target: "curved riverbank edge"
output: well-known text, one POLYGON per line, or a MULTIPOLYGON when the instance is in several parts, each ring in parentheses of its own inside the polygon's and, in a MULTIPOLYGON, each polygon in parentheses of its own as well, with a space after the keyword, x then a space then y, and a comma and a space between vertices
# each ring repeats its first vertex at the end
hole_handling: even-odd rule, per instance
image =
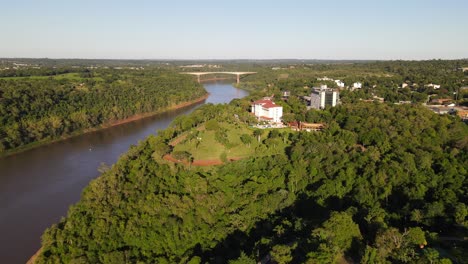
POLYGON ((65 140, 73 137, 93 132, 128 123, 156 115, 186 107, 195 104, 202 102, 208 98, 210 94, 206 92, 206 94, 196 99, 189 101, 181 103, 152 112, 146 113, 137 114, 127 118, 106 123, 93 128, 89 128, 84 130, 78 131, 71 134, 62 136, 59 138, 41 141, 34 142, 29 144, 10 151, 0 154, 0 159, 9 156, 21 153, 28 150, 65 140))
POLYGON ((234 79, 231 77, 214 77, 216 78, 201 79, 200 82, 200 83, 209 82, 221 81, 234 79))
POLYGON ((43 248, 41 247, 34 255, 30 257, 30 259, 25 263, 28 264, 33 264, 37 261, 36 260, 42 251, 43 248))

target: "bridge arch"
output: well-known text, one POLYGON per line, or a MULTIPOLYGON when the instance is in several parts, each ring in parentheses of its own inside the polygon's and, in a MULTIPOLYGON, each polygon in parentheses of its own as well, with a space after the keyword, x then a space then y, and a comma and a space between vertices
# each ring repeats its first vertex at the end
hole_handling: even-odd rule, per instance
POLYGON ((248 75, 257 73, 255 72, 181 72, 181 74, 187 74, 197 76, 197 79, 199 83, 200 81, 200 76, 204 75, 213 74, 225 74, 236 75, 237 84, 238 83, 240 83, 240 76, 243 75, 248 75))

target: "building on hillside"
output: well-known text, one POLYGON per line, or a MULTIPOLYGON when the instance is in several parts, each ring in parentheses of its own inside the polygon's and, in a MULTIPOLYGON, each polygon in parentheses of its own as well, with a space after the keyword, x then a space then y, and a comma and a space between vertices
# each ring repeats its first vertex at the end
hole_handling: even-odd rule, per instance
POLYGON ((354 83, 353 84, 353 89, 361 89, 362 87, 362 83, 360 82, 356 82, 354 83))
POLYGON ((344 88, 345 87, 345 83, 340 80, 335 80, 336 85, 340 88, 344 88))
POLYGON ((456 111, 457 115, 464 121, 468 121, 468 109, 460 109, 456 111))
POLYGON ((325 127, 325 125, 321 123, 312 123, 300 122, 300 129, 303 131, 309 131, 307 132, 316 131, 322 131, 325 127))
POLYGON ((305 98, 308 102, 308 108, 320 109, 324 109, 327 106, 332 106, 332 107, 336 106, 339 102, 339 92, 336 90, 328 88, 327 87, 326 85, 322 85, 320 88, 316 87, 313 88, 310 97, 305 97, 305 98))
POLYGON ((322 81, 334 81, 334 79, 330 78, 329 78, 325 76, 326 77, 321 78, 317 78, 317 80, 322 81))
POLYGON ((283 113, 283 107, 275 104, 271 99, 263 98, 265 99, 255 101, 253 102, 251 107, 251 111, 259 120, 263 121, 267 121, 276 123, 280 123, 283 113))
POLYGON ((401 104, 399 105, 404 104, 412 104, 412 101, 400 101, 397 103, 393 103, 396 104, 401 104))
POLYGON ((439 107, 433 106, 429 106, 429 109, 435 113, 440 115, 449 114, 450 109, 445 107, 439 107))
POLYGON ((432 87, 434 89, 440 89, 441 85, 433 84, 431 83, 424 86, 428 87, 432 87))
POLYGON ((431 103, 436 104, 443 105, 452 103, 453 100, 449 98, 436 98, 438 99, 433 99, 432 98, 431 103))
POLYGON ((405 88, 409 86, 408 85, 407 83, 402 83, 401 88, 405 88))
POLYGON ((308 123, 299 121, 296 121, 288 123, 288 125, 292 130, 297 131, 309 131, 307 132, 316 131, 320 131, 324 129, 325 127, 325 125, 321 123, 308 123))

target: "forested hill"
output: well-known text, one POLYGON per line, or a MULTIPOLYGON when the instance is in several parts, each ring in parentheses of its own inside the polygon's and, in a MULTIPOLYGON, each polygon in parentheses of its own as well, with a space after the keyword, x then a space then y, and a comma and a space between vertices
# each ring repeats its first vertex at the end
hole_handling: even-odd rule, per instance
POLYGON ((0 78, 0 154, 41 141, 51 140, 109 123, 128 118, 138 114, 155 112, 169 108, 181 103, 197 99, 206 94, 205 90, 189 76, 184 76, 172 71, 152 69, 125 70, 107 69, 91 70, 87 69, 79 70, 75 72, 68 70, 64 73, 57 70, 45 72, 51 76, 7 77, 0 78))
MULTIPOLYGON (((190 135, 209 127, 204 124, 210 119, 246 130, 250 119, 240 100, 235 100, 228 106, 205 105, 189 116, 176 119, 171 127, 131 148, 120 160, 85 189, 80 202, 71 207, 67 217, 46 231, 43 237, 43 247, 37 263, 254 263, 271 259, 278 263, 455 263, 466 263, 467 242, 456 242, 467 233, 468 127, 457 118, 437 115, 419 106, 359 103, 317 112, 317 119, 328 126, 323 132, 297 132, 290 130, 256 130, 240 135, 245 148, 255 148, 256 154, 238 161, 228 161, 222 166, 198 167, 183 163, 173 163, 161 157, 172 151, 170 141, 184 133, 190 135), (282 152, 266 156, 270 148, 276 148, 275 141, 289 144, 282 152)), ((236 147, 221 131, 217 140, 227 148, 236 147)))

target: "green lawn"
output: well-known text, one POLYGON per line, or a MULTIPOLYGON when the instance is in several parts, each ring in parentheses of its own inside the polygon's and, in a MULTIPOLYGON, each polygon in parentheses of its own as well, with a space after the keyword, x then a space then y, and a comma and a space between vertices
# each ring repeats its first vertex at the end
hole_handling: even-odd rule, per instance
MULTIPOLYGON (((205 130, 198 131, 194 129, 183 134, 179 137, 184 137, 186 138, 175 146, 173 151, 185 151, 191 153, 193 158, 196 160, 219 160, 222 153, 226 153, 227 158, 246 158, 252 156, 260 156, 276 154, 276 153, 283 152, 288 142, 284 143, 282 139, 278 138, 275 142, 277 144, 273 145, 269 140, 266 144, 262 142, 258 143, 257 139, 253 135, 253 129, 250 128, 244 125, 237 125, 225 123, 220 123, 220 128, 226 131, 227 138, 229 143, 225 145, 216 140, 215 131, 205 130), (240 136, 246 134, 251 136, 251 145, 242 143, 240 136), (190 136, 195 134, 198 133, 198 136, 190 136)), ((261 142, 268 137, 269 130, 264 130, 261 138, 261 142)))

